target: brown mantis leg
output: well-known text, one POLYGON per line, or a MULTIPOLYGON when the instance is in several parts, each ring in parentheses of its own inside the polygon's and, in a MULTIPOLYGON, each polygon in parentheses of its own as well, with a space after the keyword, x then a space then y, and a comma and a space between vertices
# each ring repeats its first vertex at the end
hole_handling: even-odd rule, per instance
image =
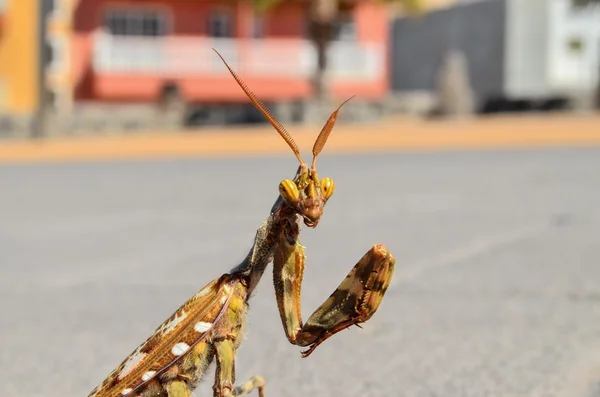
POLYGON ((300 302, 301 288, 304 266, 304 249, 297 240, 293 243, 289 241, 289 237, 282 236, 276 249, 274 259, 274 281, 277 301, 286 336, 291 343, 300 346, 310 346, 310 348, 302 353, 305 358, 321 343, 336 333, 353 325, 357 325, 368 320, 377 310, 390 283, 394 270, 395 259, 384 245, 376 245, 363 256, 333 293, 309 318, 303 325, 300 302))
POLYGON ((262 377, 254 377, 240 386, 233 388, 235 380, 235 347, 233 341, 229 339, 224 339, 214 342, 216 353, 216 362, 217 366, 215 380, 213 388, 213 397, 238 396, 248 394, 256 388, 258 388, 259 397, 264 397, 264 388, 265 382, 262 377))

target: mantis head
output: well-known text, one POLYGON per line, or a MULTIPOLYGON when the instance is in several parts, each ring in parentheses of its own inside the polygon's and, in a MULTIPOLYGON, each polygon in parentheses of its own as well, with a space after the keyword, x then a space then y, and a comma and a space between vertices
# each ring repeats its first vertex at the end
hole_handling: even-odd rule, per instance
POLYGON ((279 184, 279 192, 285 203, 303 218, 305 225, 312 228, 316 227, 323 212, 324 206, 333 193, 335 186, 333 180, 328 177, 320 179, 316 169, 316 160, 336 122, 338 113, 342 106, 349 101, 352 97, 341 104, 331 115, 323 127, 313 146, 313 159, 310 167, 302 160, 298 146, 292 137, 280 123, 237 75, 218 52, 213 49, 221 59, 231 74, 248 97, 256 107, 273 126, 290 147, 294 153, 300 164, 294 180, 286 179, 279 184))

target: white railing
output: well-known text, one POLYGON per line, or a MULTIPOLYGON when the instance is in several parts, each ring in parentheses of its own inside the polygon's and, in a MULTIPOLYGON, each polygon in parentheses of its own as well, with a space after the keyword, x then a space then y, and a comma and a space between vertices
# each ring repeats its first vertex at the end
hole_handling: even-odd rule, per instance
MULTIPOLYGON (((312 74, 316 65, 316 54, 313 46, 309 41, 300 39, 235 39, 184 37, 120 37, 101 32, 95 35, 93 66, 98 73, 138 73, 153 74, 160 76, 211 75, 228 73, 212 49, 216 47, 233 69, 245 75, 307 78, 312 74)), ((385 71, 383 46, 375 43, 335 42, 329 47, 328 62, 328 69, 332 79, 356 79, 367 80, 380 78, 385 71)))

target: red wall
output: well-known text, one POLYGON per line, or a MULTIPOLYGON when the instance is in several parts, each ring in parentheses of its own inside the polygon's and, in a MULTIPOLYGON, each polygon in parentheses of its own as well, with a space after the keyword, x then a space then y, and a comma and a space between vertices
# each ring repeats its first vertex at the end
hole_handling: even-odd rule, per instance
MULTIPOLYGON (((160 7, 166 9, 170 15, 172 36, 206 36, 208 11, 220 7, 235 15, 236 33, 238 37, 248 37, 252 29, 252 11, 250 3, 242 0, 229 5, 222 1, 156 0, 80 0, 74 14, 73 57, 73 72, 76 83, 75 99, 94 100, 120 100, 143 101, 153 100, 157 96, 165 82, 157 76, 143 75, 95 74, 92 68, 93 35, 96 29, 101 26, 104 12, 112 7, 160 7)), ((181 91, 188 99, 196 101, 247 101, 245 96, 229 75, 208 76, 200 75, 176 79, 181 91)), ((305 5, 298 3, 289 3, 278 8, 276 13, 264 14, 264 19, 266 38, 304 38, 305 5)), ((255 93, 265 100, 303 98, 310 95, 311 87, 308 80, 284 78, 253 77, 245 80, 255 93)), ((381 43, 387 48, 388 32, 385 10, 369 2, 358 2, 355 13, 360 41, 373 41, 381 43)), ((355 96, 365 98, 380 98, 386 95, 388 87, 388 71, 375 82, 339 82, 332 85, 333 94, 342 97, 355 96)))

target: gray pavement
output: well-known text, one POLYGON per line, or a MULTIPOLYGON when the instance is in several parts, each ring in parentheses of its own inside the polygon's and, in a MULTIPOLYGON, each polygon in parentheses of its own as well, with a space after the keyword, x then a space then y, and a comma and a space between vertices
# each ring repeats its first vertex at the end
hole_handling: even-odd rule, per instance
MULTIPOLYGON (((248 334, 236 360, 238 381, 259 373, 267 379, 267 396, 537 396, 586 397, 600 396, 600 149, 531 150, 397 154, 381 156, 335 156, 324 153, 319 162, 320 175, 334 177, 337 189, 317 230, 303 230, 302 241, 307 248, 307 267, 302 300, 305 318, 327 297, 372 243, 385 243, 397 258, 396 275, 380 310, 361 330, 355 327, 331 338, 306 359, 300 358, 300 349, 288 343, 278 317, 270 274, 266 274, 251 303, 248 334)), ((0 166, 0 397, 41 396, 85 396, 192 293, 242 260, 275 198, 279 181, 292 176, 297 165, 291 154, 285 158, 151 161, 13 166, 0 166)), ((194 395, 211 395, 212 373, 194 395)))

